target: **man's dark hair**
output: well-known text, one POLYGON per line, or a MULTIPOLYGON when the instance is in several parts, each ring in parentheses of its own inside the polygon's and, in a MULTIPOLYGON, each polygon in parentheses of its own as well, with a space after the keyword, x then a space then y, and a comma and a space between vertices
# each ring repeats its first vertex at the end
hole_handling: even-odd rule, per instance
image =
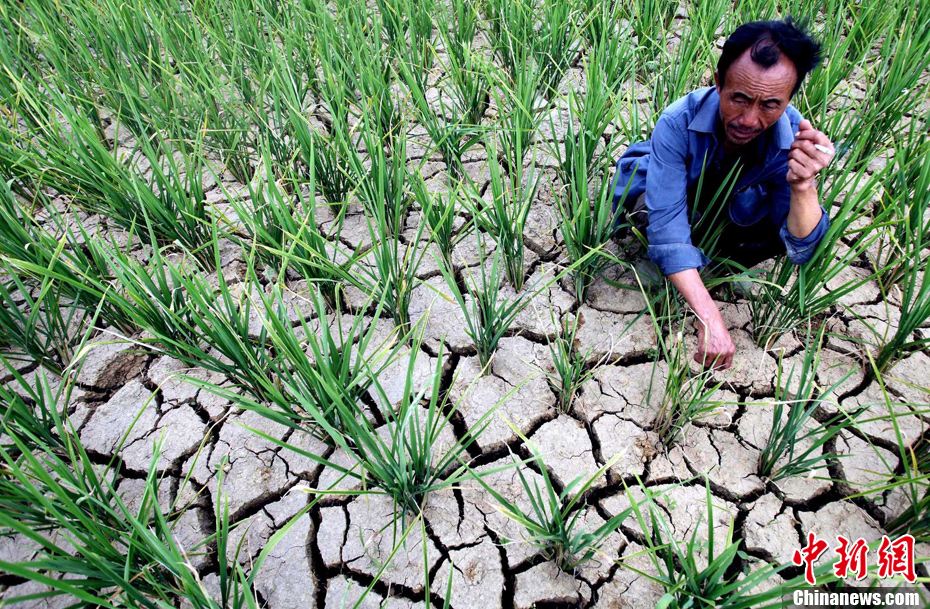
POLYGON ((821 45, 806 32, 803 24, 795 22, 790 16, 783 20, 749 22, 738 27, 725 42, 717 66, 717 73, 720 85, 724 85, 727 71, 731 65, 749 48, 752 61, 765 68, 773 66, 783 54, 794 64, 797 72, 797 80, 791 94, 792 96, 798 91, 805 76, 821 62, 821 45))

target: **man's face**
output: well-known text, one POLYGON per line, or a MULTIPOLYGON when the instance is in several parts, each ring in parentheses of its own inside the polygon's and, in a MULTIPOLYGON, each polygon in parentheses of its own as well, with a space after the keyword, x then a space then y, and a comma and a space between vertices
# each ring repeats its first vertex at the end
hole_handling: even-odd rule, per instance
POLYGON ((719 85, 719 76, 714 74, 720 99, 720 116, 725 130, 726 142, 734 146, 742 146, 756 138, 779 119, 788 105, 798 75, 793 64, 783 53, 776 64, 766 69, 753 61, 748 48, 727 70, 724 87, 719 85))

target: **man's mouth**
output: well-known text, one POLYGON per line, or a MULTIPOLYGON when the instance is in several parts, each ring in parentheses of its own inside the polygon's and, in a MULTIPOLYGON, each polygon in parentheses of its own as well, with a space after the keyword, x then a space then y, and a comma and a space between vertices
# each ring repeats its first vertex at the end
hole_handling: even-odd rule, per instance
POLYGON ((737 127, 731 126, 730 130, 732 135, 734 139, 745 140, 751 139, 757 135, 758 135, 758 131, 754 129, 744 129, 737 127))

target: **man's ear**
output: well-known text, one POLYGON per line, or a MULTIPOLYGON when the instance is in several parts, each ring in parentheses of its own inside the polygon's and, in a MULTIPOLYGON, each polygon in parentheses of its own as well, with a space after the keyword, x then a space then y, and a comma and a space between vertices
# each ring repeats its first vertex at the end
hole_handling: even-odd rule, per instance
POLYGON ((714 81, 715 86, 719 94, 721 88, 718 71, 714 71, 713 75, 714 81))

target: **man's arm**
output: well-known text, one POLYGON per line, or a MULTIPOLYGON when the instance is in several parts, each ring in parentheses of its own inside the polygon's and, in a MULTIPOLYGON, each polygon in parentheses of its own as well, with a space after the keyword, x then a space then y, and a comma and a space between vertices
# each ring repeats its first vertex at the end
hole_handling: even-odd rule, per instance
POLYGON ((697 331, 697 351, 693 359, 703 366, 724 369, 731 367, 735 351, 735 346, 720 312, 707 290, 697 269, 688 269, 668 276, 676 288, 688 303, 698 318, 697 331))
POLYGON ((725 368, 731 365, 735 348, 722 317, 701 279, 698 269, 708 263, 706 256, 691 243, 691 232, 688 216, 686 162, 687 136, 664 115, 658 122, 653 133, 650 160, 646 186, 646 200, 649 216, 648 237, 650 257, 670 280, 698 317, 698 344, 694 359, 701 365, 725 368))

